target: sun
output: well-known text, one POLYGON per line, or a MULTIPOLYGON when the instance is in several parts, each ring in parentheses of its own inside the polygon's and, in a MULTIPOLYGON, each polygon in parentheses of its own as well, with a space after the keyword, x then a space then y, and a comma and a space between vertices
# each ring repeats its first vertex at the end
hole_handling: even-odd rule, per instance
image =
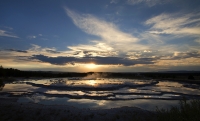
POLYGON ((98 68, 96 67, 98 66, 92 63, 90 64, 86 64, 85 66, 90 69, 98 68))

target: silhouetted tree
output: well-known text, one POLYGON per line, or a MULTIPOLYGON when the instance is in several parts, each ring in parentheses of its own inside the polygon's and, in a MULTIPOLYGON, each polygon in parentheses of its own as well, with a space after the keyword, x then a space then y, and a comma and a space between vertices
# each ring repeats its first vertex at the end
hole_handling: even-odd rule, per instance
POLYGON ((2 79, 0 79, 0 92, 2 90, 5 85, 2 79))
MULTIPOLYGON (((0 92, 2 90, 5 84, 4 85, 3 79, 0 79, 0 92)), ((4 71, 2 65, 0 67, 0 77, 3 76, 4 71)))
POLYGON ((2 65, 0 67, 0 77, 4 77, 5 75, 5 71, 2 65))

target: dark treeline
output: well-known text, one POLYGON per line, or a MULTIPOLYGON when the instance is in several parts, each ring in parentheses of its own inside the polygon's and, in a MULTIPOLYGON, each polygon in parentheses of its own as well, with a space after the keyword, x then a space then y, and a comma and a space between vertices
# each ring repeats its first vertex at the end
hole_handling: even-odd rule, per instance
POLYGON ((190 79, 196 79, 193 77, 198 77, 200 76, 200 72, 142 72, 140 73, 111 73, 110 72, 109 77, 124 78, 143 78, 158 79, 170 78, 171 79, 183 79, 181 78, 190 79))
POLYGON ((163 72, 150 72, 132 73, 108 72, 89 72, 85 73, 71 72, 60 72, 42 71, 22 71, 17 69, 9 68, 3 68, 1 65, 0 67, 0 77, 27 77, 25 78, 34 77, 84 77, 92 74, 96 74, 98 78, 99 77, 103 77, 120 78, 145 78, 162 79, 166 78, 175 79, 183 79, 181 78, 188 79, 194 79, 200 76, 200 72, 163 72))
POLYGON ((3 68, 1 65, 0 70, 0 77, 27 77, 25 78, 34 77, 82 77, 87 76, 87 73, 83 73, 69 72, 70 73, 64 72, 54 72, 46 71, 48 72, 42 71, 22 71, 17 69, 9 68, 3 68))

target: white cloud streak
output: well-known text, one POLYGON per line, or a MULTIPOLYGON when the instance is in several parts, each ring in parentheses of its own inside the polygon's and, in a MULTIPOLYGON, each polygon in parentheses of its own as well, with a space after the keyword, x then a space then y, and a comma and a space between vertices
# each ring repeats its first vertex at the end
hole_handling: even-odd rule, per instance
POLYGON ((138 39, 130 34, 125 33, 119 30, 117 26, 116 26, 112 23, 107 22, 103 20, 97 19, 97 18, 93 16, 88 14, 89 15, 82 15, 78 14, 73 11, 72 11, 67 8, 65 8, 67 15, 73 20, 74 24, 80 28, 84 31, 89 34, 98 36, 102 38, 104 40, 112 42, 134 42, 138 41, 138 39))
POLYGON ((36 39, 38 37, 36 36, 27 36, 28 39, 36 39))
MULTIPOLYGON (((95 42, 100 43, 105 43, 103 44, 110 48, 114 48, 115 51, 122 52, 122 53, 125 52, 132 50, 136 50, 147 49, 147 46, 146 46, 139 44, 139 39, 131 34, 130 33, 126 33, 122 31, 114 24, 110 22, 106 22, 105 20, 98 19, 98 18, 88 14, 84 14, 82 15, 75 12, 67 8, 65 8, 67 14, 72 20, 75 25, 85 32, 89 34, 97 36, 101 38, 100 40, 95 40, 95 42), (126 47, 126 48, 123 47, 127 46, 126 47)), ((85 46, 85 47, 88 45, 82 45, 79 47, 80 46, 76 46, 76 48, 79 48, 85 46)), ((68 48, 72 48, 71 46, 68 48)), ((73 47, 74 49, 75 47, 75 46, 73 47)), ((93 41, 92 39, 91 41, 93 41)), ((95 46, 97 46, 96 44, 95 46)), ((89 49, 88 47, 87 49, 89 49)))
POLYGON ((18 36, 14 35, 11 33, 4 30, 1 30, 0 28, 0 36, 5 37, 20 38, 18 36))
POLYGON ((160 4, 164 4, 169 2, 172 0, 127 0, 127 3, 130 5, 143 4, 144 4, 150 7, 160 4))
POLYGON ((89 50, 90 51, 101 51, 99 52, 104 51, 112 51, 113 49, 113 48, 109 46, 104 43, 97 43, 99 44, 91 45, 84 45, 72 46, 68 46, 68 48, 72 50, 85 51, 89 50))
POLYGON ((155 34, 168 34, 177 35, 181 35, 185 36, 186 35, 199 36, 200 34, 200 25, 199 27, 200 21, 200 14, 190 14, 179 16, 181 15, 173 14, 168 14, 164 13, 150 19, 145 22, 146 25, 150 25, 151 27, 149 31, 150 33, 155 34))

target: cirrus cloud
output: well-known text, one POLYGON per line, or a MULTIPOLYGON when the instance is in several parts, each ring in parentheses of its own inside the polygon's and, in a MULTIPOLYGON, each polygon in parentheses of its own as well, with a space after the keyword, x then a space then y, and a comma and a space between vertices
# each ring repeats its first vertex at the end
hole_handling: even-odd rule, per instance
POLYGON ((3 30, 0 29, 0 36, 5 37, 20 38, 19 37, 15 35, 10 32, 3 30))
MULTIPOLYGON (((102 43, 103 43, 110 48, 115 48, 115 50, 122 53, 131 50, 133 50, 133 48, 136 50, 147 49, 147 46, 139 44, 140 40, 136 37, 133 35, 129 33, 126 33, 120 30, 116 25, 111 22, 108 22, 104 20, 98 18, 92 15, 88 14, 78 14, 78 13, 73 11, 68 8, 65 8, 65 10, 67 14, 72 20, 75 25, 88 34, 94 35, 100 38, 99 40, 91 40, 91 42, 102 43), (124 46, 126 46, 128 47, 124 48, 124 46), (130 45, 128 46, 126 45, 130 45)), ((73 47, 79 48, 80 46, 75 46, 73 47)), ((71 48, 70 45, 69 48, 71 48)), ((82 46, 84 45, 80 45, 82 46)))
POLYGON ((187 35, 198 36, 200 35, 200 14, 196 13, 195 15, 194 13, 192 14, 180 15, 176 13, 177 14, 170 14, 165 13, 158 15, 149 19, 145 22, 145 24, 151 26, 149 32, 155 34, 169 34, 187 36, 187 35))
POLYGON ((131 5, 134 5, 143 3, 149 6, 150 7, 160 4, 165 4, 169 2, 171 2, 171 0, 128 0, 127 3, 131 5))

